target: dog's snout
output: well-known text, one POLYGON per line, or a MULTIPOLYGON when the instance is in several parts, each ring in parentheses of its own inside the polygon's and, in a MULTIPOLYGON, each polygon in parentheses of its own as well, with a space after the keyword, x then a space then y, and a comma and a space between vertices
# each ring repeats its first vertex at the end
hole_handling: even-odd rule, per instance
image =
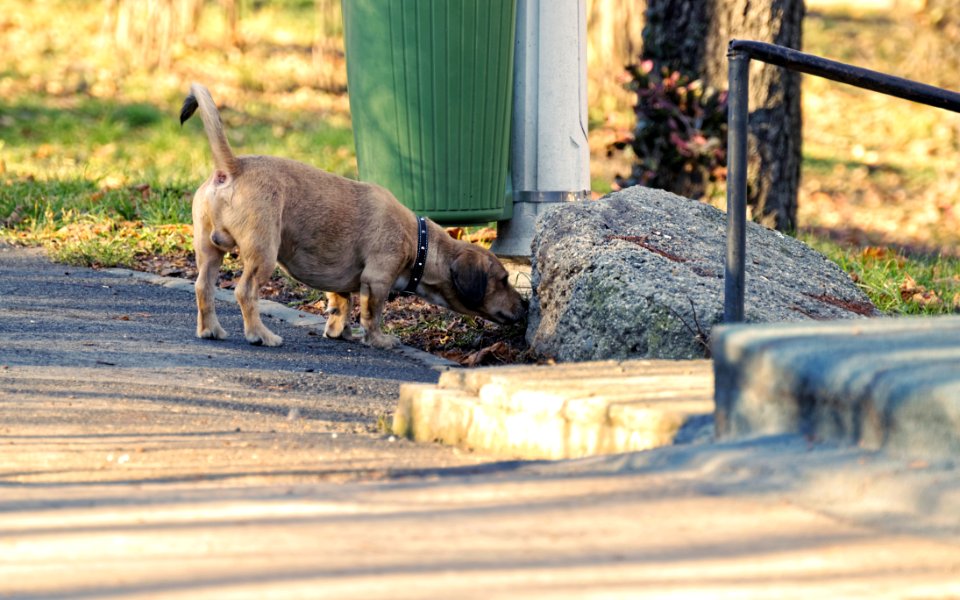
POLYGON ((529 308, 529 300, 521 295, 518 308, 514 312, 515 317, 513 321, 519 321, 523 319, 527 316, 529 308))
POLYGON ((522 299, 517 308, 513 311, 499 310, 494 315, 496 321, 502 324, 513 324, 522 320, 526 317, 528 310, 528 302, 522 299))

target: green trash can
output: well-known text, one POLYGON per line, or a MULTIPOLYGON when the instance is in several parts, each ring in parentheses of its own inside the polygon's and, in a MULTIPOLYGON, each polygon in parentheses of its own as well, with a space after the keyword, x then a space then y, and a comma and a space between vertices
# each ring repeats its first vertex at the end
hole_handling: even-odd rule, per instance
POLYGON ((467 224, 509 219, 513 205, 506 194, 513 87, 513 68, 516 0, 342 0, 350 103, 360 179, 383 185, 411 210, 443 224, 467 224))

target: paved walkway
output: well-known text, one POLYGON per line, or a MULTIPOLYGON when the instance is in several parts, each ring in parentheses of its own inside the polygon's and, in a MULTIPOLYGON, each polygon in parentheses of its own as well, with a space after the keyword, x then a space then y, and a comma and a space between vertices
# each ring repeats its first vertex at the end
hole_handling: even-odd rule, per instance
MULTIPOLYGON (((51 265, 22 250, 0 249, 0 570, 0 598, 540 598, 623 597, 746 598, 960 598, 960 476, 951 458, 895 456, 788 435, 719 443, 689 443, 643 452, 565 461, 504 461, 446 446, 407 442, 381 429, 404 383, 431 384, 439 373, 407 356, 329 341, 279 320, 273 323, 287 342, 281 349, 250 347, 237 336, 221 344, 192 338, 193 301, 189 294, 122 275, 51 265)), ((238 310, 224 303, 224 326, 239 332, 238 310)))
MULTIPOLYGON (((159 479, 136 467, 121 481, 99 483, 68 470, 52 482, 6 485, 0 511, 0 592, 19 598, 526 598, 630 597, 735 598, 948 598, 960 596, 960 550, 957 546, 957 487, 943 488, 943 470, 840 452, 811 451, 801 440, 780 440, 755 446, 687 447, 685 453, 657 452, 569 463, 489 466, 487 473, 458 469, 390 476, 365 474, 345 481, 291 475, 284 448, 265 456, 258 474, 230 480, 209 480, 200 464, 167 465, 159 479)), ((197 435, 194 445, 241 457, 247 452, 197 435)), ((46 444, 49 458, 68 447, 52 439, 46 444)), ((351 468, 329 458, 322 466, 334 472, 351 468)))

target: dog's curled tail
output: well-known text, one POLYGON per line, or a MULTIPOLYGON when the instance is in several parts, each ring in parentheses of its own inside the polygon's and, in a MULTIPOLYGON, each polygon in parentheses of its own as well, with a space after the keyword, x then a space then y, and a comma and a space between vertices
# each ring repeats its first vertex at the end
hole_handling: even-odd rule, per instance
POLYGON ((219 112, 207 88, 199 83, 192 83, 190 87, 190 93, 185 99, 181 110, 180 119, 181 126, 191 117, 198 108, 213 155, 215 167, 227 173, 231 176, 235 176, 239 169, 239 163, 230 146, 225 134, 219 112))

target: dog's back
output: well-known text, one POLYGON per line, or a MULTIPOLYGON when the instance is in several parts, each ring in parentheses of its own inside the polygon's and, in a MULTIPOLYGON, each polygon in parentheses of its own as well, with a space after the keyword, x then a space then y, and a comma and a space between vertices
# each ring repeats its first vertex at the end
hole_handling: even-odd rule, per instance
POLYGON ((237 158, 241 177, 237 178, 229 213, 223 210, 214 221, 228 230, 236 221, 257 222, 281 232, 277 260, 295 279, 319 289, 341 291, 359 291, 359 271, 376 256, 401 256, 416 245, 416 216, 382 187, 349 179, 317 169, 299 161, 271 156, 245 155, 237 158))

